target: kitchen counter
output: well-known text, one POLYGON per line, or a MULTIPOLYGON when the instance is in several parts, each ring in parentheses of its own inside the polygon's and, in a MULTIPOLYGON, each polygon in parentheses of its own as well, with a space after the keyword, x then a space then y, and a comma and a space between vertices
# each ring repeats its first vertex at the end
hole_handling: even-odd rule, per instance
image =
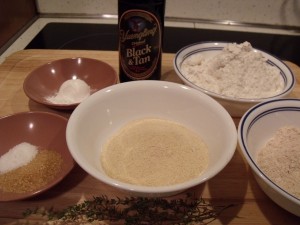
MULTIPOLYGON (((193 193, 215 205, 234 204, 234 206, 227 209, 214 221, 210 224, 249 224, 247 225, 286 224, 292 225, 300 224, 300 218, 293 215, 278 206, 263 193, 256 182, 240 151, 237 149, 230 163, 216 176, 204 184, 195 187, 183 193, 169 198, 185 198, 186 192, 193 193)), ((44 50, 23 50, 15 53, 8 57, 0 66, 0 117, 19 112, 28 111, 48 111, 62 115, 68 118, 72 111, 63 111, 51 109, 29 100, 23 91, 22 87, 24 79, 30 71, 43 64, 53 60, 69 57, 89 57, 105 61, 112 66, 118 71, 118 53, 114 51, 44 50)), ((106 195, 113 197, 118 196, 122 198, 125 194, 97 180, 82 170, 79 166, 75 166, 69 175, 56 186, 41 194, 32 198, 20 201, 6 202, 0 202, 0 224, 22 224, 22 213, 28 208, 33 209, 40 207, 60 209, 73 205, 84 199, 89 199, 93 196, 106 195)), ((181 83, 172 66, 174 54, 163 54, 162 73, 162 80, 181 83)), ((292 70, 296 76, 297 82, 296 86, 290 96, 300 98, 300 68, 293 63, 287 62, 287 64, 292 70)), ((237 126, 240 118, 233 118, 237 126)), ((30 224, 36 224, 34 219, 30 224)))

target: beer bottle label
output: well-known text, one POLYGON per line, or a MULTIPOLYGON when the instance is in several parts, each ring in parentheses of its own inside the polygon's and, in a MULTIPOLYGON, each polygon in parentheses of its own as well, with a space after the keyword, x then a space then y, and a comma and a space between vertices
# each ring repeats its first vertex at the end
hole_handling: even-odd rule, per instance
POLYGON ((135 9, 137 10, 129 10, 124 12, 121 16, 119 24, 120 38, 119 36, 120 65, 123 71, 130 79, 135 80, 145 79, 149 78, 156 69, 161 51, 161 30, 158 19, 151 13, 146 11, 135 9))

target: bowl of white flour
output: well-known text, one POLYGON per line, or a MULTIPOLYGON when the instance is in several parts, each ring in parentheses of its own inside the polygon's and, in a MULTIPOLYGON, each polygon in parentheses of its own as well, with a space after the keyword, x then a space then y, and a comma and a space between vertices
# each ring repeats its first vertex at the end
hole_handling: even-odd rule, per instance
POLYGON ((206 42, 202 43, 198 43, 187 46, 178 51, 174 59, 174 69, 177 74, 185 84, 203 92, 214 98, 222 104, 232 117, 240 117, 252 106, 263 101, 285 97, 292 91, 295 83, 295 79, 291 70, 279 59, 265 52, 253 48, 249 42, 239 44, 233 43, 206 42))
POLYGON ((300 217, 300 153, 299 149, 300 143, 300 99, 290 99, 286 98, 284 99, 271 100, 256 105, 247 111, 241 119, 238 128, 238 138, 239 146, 243 155, 253 172, 255 178, 258 184, 267 195, 277 204, 288 211, 300 217))

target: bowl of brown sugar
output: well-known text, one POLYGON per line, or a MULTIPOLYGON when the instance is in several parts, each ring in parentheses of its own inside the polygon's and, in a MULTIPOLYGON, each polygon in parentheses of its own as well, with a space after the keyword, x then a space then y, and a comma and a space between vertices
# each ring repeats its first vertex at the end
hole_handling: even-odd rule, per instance
POLYGON ((265 102, 257 105, 248 110, 242 118, 238 128, 238 139, 241 150, 249 165, 252 170, 256 180, 263 191, 277 204, 288 211, 300 217, 300 187, 299 183, 300 177, 300 152, 299 148, 300 144, 300 99, 279 99, 265 102))
POLYGON ((0 140, 1 144, 0 153, 0 201, 8 201, 19 200, 31 197, 44 192, 58 183, 71 171, 74 165, 74 161, 68 150, 65 138, 65 134, 67 123, 67 119, 61 116, 52 113, 42 112, 22 112, 0 118, 0 140))
POLYGON ((133 81, 112 86, 99 91, 78 106, 72 114, 68 122, 67 131, 67 144, 74 159, 84 170, 98 180, 133 195, 148 196, 165 196, 172 195, 205 182, 220 172, 230 161, 235 151, 237 143, 237 137, 236 128, 232 119, 225 109, 220 104, 210 97, 184 85, 162 81, 133 81))

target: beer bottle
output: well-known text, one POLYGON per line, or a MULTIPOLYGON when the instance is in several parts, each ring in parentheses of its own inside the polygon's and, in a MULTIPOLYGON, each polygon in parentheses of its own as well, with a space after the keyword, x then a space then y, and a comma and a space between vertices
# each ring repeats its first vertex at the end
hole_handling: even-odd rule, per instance
POLYGON ((154 80, 159 80, 161 76, 162 47, 164 23, 165 0, 118 0, 118 15, 119 37, 119 76, 120 82, 123 82, 135 80, 143 80, 147 79, 154 80))

